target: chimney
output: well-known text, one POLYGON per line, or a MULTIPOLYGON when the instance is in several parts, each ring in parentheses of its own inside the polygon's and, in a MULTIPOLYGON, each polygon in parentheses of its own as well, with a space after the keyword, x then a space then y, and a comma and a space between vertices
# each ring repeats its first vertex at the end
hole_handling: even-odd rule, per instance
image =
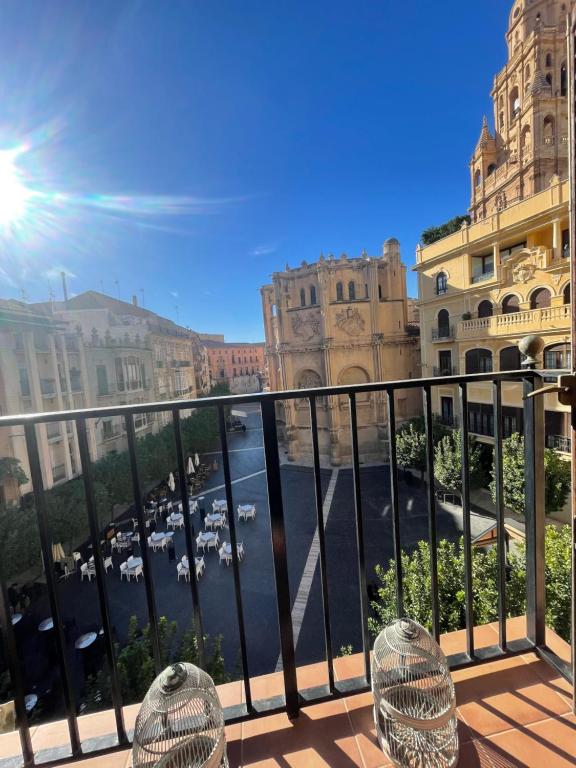
POLYGON ((137 307, 138 305, 138 300, 136 295, 133 295, 132 298, 132 304, 137 307))

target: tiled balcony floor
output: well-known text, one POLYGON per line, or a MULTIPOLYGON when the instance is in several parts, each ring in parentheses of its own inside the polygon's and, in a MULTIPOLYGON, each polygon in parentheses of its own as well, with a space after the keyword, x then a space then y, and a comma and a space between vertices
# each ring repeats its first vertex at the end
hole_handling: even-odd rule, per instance
MULTIPOLYGON (((503 768, 514 766, 549 768, 576 766, 576 718, 571 712, 571 687, 533 653, 529 653, 453 672, 456 690, 461 748, 460 767, 503 768)), ((292 722, 282 713, 227 727, 228 753, 231 767, 277 768, 310 767, 374 768, 391 765, 377 745, 373 723, 371 693, 366 693, 322 704, 305 707, 296 721, 292 722)), ((37 727, 32 735, 35 751, 46 749, 51 744, 61 744, 66 730, 64 722, 37 727)), ((82 739, 96 738, 108 732, 111 716, 105 712, 79 718, 82 739)), ((74 764, 83 768, 130 768, 132 758, 128 750, 74 764)), ((298 682, 303 689, 325 682, 325 664, 318 664, 298 669, 298 682)), ((253 680, 253 694, 255 699, 277 694, 282 677, 274 674, 253 680)), ((336 660, 335 671, 338 680, 361 674, 362 659, 359 655, 336 660)), ((224 705, 237 702, 241 696, 241 684, 234 683, 218 688, 224 705)), ((444 636, 442 644, 449 653, 460 649, 461 633, 444 636)), ((0 737, 0 759, 8 754, 5 750, 18 744, 17 733, 0 737)), ((476 630, 484 645, 494 643, 496 628, 490 625, 476 630)), ((132 727, 139 706, 126 707, 126 726, 132 727)), ((556 637, 557 651, 567 652, 567 645, 556 637)))

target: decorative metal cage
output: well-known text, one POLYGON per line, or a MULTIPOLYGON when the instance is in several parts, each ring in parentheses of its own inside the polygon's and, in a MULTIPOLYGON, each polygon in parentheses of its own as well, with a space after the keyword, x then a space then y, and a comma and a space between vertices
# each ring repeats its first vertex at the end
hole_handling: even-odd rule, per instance
POLYGON ((446 658, 439 646, 422 626, 406 618, 391 622, 378 636, 375 642, 372 663, 372 687, 374 699, 374 717, 379 743, 395 765, 404 768, 451 768, 457 764, 459 751, 457 728, 455 693, 446 658))
POLYGON ((134 768, 150 768, 154 766, 165 768, 228 768, 224 727, 224 716, 213 681, 207 673, 191 664, 177 663, 168 667, 155 679, 142 704, 136 721, 132 751, 134 768))

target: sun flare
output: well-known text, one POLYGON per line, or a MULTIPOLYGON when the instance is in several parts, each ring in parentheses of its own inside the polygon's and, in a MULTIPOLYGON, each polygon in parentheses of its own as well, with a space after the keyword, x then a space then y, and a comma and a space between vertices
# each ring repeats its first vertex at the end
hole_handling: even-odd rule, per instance
POLYGON ((17 225, 26 215, 29 201, 33 192, 26 186, 23 175, 16 162, 18 155, 22 152, 20 148, 10 150, 0 150, 0 228, 8 228, 17 225))

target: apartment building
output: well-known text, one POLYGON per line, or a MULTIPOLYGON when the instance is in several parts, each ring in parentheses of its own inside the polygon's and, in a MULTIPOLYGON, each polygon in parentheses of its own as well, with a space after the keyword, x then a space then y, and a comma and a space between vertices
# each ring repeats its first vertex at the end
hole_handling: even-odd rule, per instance
POLYGON ((201 338, 209 360, 210 376, 212 386, 222 383, 227 384, 231 392, 237 394, 262 391, 266 382, 265 363, 265 348, 263 342, 247 343, 225 342, 223 336, 209 335, 202 335, 201 338))
MULTIPOLYGON (((369 257, 365 252, 358 258, 323 256, 315 263, 274 273, 272 284, 261 288, 266 342, 266 352, 271 391, 411 378, 420 376, 419 342, 414 307, 406 292, 406 273, 400 257, 400 245, 396 239, 385 241, 381 257, 369 257)), ((349 410, 346 397, 318 401, 319 448, 337 466, 350 456, 349 410)), ((357 398, 359 446, 364 458, 386 455, 388 430, 384 393, 370 393, 357 398)), ((279 414, 290 461, 311 452, 309 411, 306 400, 281 402, 279 414)), ((407 393, 397 398, 396 409, 399 422, 419 413, 421 404, 416 393, 407 393)))
MULTIPOLYGON (((538 334, 544 342, 542 366, 551 369, 570 368, 570 337, 571 309, 568 223, 566 55, 565 4, 545 0, 529 3, 516 2, 512 9, 507 37, 509 54, 507 64, 495 78, 493 92, 495 132, 491 133, 486 118, 470 164, 471 185, 470 224, 435 242, 417 249, 415 267, 419 280, 423 376, 519 369, 521 361, 516 344, 526 334, 538 334)), ((482 441, 491 442, 494 430, 491 385, 469 386, 468 428, 482 441)), ((566 453, 570 450, 568 412, 553 396, 546 396, 546 444, 566 453)), ((522 430, 522 404, 519 386, 503 386, 504 434, 522 430)), ((434 409, 446 423, 453 424, 459 418, 456 387, 448 385, 434 390, 434 409)))

